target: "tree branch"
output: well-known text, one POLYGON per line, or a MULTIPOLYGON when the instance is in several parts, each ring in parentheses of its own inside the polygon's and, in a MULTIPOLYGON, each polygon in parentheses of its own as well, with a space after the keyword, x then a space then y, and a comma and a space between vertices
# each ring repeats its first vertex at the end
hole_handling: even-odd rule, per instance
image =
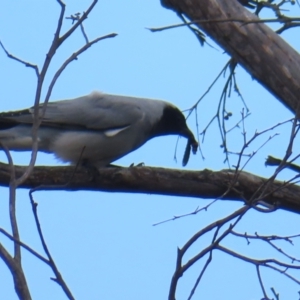
MULTIPOLYGON (((210 170, 196 171, 188 171, 159 168, 145 167, 115 168, 104 168, 98 171, 84 168, 76 168, 71 166, 59 167, 46 167, 40 166, 34 168, 32 173, 26 181, 19 186, 22 188, 28 188, 38 190, 64 190, 71 191, 82 190, 156 194, 205 198, 219 198, 225 200, 250 201, 254 204, 252 196, 263 186, 269 181, 264 178, 245 172, 241 172, 237 173, 231 170, 223 170, 216 172, 210 170)), ((300 213, 300 187, 294 184, 275 181, 269 184, 264 193, 265 197, 257 200, 265 203, 273 207, 300 213)), ((0 185, 5 186, 9 185, 10 173, 10 169, 8 165, 0 163, 0 185)), ((24 172, 24 166, 15 166, 16 176, 24 172)))
POLYGON ((162 5, 184 15, 192 21, 227 52, 257 80, 286 106, 298 116, 298 107, 300 104, 300 91, 299 87, 300 77, 300 55, 276 33, 264 24, 260 23, 245 24, 245 22, 256 22, 260 19, 246 9, 235 0, 228 1, 220 0, 161 0, 162 5), (226 19, 230 20, 227 22, 219 22, 197 23, 197 21, 208 20, 226 19), (244 23, 233 22, 229 19, 243 19, 244 23))

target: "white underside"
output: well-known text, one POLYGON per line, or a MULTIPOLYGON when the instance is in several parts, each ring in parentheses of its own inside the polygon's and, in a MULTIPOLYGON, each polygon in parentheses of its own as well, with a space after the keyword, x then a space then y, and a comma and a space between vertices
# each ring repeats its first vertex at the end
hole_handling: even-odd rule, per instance
MULTIPOLYGON (((108 130, 103 132, 91 131, 63 131, 56 129, 40 128, 38 133, 39 151, 54 153, 56 157, 65 162, 69 162, 73 164, 83 163, 100 167, 105 166, 140 146, 145 142, 145 138, 137 135, 128 126, 123 128, 108 130)), ((0 131, 0 142, 4 144, 9 149, 18 151, 31 150, 32 146, 31 130, 29 128, 15 127, 10 129, 0 131)))

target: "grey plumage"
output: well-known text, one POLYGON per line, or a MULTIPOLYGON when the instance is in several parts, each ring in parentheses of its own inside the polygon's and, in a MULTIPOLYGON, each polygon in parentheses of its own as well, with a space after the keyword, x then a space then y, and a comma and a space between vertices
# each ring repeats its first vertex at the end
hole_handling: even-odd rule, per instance
MULTIPOLYGON (((132 97, 112 95, 96 92, 89 95, 73 99, 48 103, 45 114, 38 131, 38 150, 44 152, 53 153, 59 158, 64 161, 99 167, 105 166, 141 146, 148 140, 157 136, 175 134, 188 138, 189 147, 196 153, 198 144, 191 131, 187 127, 184 116, 177 107, 165 101, 146 99, 132 97)), ((21 111, 0 113, 0 142, 11 150, 22 151, 32 150, 32 125, 34 108, 29 108, 21 111)), ((42 110, 40 107, 40 115, 42 110)))

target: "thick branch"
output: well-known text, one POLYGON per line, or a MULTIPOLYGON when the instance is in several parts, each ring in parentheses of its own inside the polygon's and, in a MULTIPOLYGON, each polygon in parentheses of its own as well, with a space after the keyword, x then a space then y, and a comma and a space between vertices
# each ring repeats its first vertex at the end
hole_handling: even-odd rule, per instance
POLYGON ((263 23, 243 23, 229 20, 246 20, 244 22, 258 21, 257 16, 253 14, 246 9, 235 0, 161 0, 162 5, 185 15, 192 21, 207 20, 212 21, 205 23, 198 23, 198 26, 212 38, 256 79, 286 106, 295 113, 297 112, 300 100, 300 57, 298 53, 279 36, 263 23), (228 22, 216 22, 225 19, 229 19, 228 22))
MULTIPOLYGON (((20 187, 25 188, 38 188, 38 190, 66 190, 70 191, 83 190, 155 194, 206 198, 220 198, 226 200, 250 201, 257 190, 267 183, 267 179, 243 172, 236 179, 236 175, 233 171, 225 170, 214 172, 209 170, 197 171, 185 171, 160 168, 142 167, 120 168, 116 167, 108 168, 104 168, 99 171, 86 169, 76 169, 73 167, 35 167, 31 175, 20 187)), ((268 185, 266 192, 267 196, 262 199, 260 199, 273 206, 283 209, 295 212, 300 213, 300 187, 292 184, 288 185, 282 182, 277 181, 268 185)), ((8 165, 0 163, 0 185, 7 186, 9 182, 10 173, 8 165)), ((15 166, 16 176, 23 173, 25 167, 15 166)))

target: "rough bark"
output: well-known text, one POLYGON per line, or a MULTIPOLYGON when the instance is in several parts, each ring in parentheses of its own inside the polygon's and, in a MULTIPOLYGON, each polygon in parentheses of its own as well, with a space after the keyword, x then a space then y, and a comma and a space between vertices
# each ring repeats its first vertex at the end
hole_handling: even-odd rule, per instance
MULTIPOLYGON (((144 167, 120 168, 116 167, 112 168, 104 168, 99 171, 87 169, 76 169, 73 167, 35 167, 30 177, 19 187, 43 190, 65 190, 69 191, 84 190, 118 192, 156 194, 203 198, 244 201, 246 203, 256 200, 264 201, 273 207, 300 213, 300 187, 290 184, 288 185, 280 181, 271 182, 267 185, 268 180, 264 178, 245 172, 240 172, 238 177, 234 171, 226 170, 215 172, 210 170, 196 171, 186 171, 158 168, 144 167)), ((9 166, 4 164, 0 164, 0 185, 7 186, 9 182, 10 174, 9 166)), ((21 166, 15 167, 17 177, 21 175, 25 168, 21 166)))
POLYGON ((162 5, 183 14, 192 21, 209 20, 209 23, 195 23, 202 30, 227 52, 257 80, 288 108, 294 113, 298 112, 300 99, 300 57, 298 53, 277 34, 266 25, 262 23, 258 23, 244 24, 240 21, 229 21, 232 20, 257 21, 258 17, 246 9, 236 0, 161 0, 162 5), (215 20, 224 20, 226 19, 230 20, 227 22, 218 22, 215 20))

